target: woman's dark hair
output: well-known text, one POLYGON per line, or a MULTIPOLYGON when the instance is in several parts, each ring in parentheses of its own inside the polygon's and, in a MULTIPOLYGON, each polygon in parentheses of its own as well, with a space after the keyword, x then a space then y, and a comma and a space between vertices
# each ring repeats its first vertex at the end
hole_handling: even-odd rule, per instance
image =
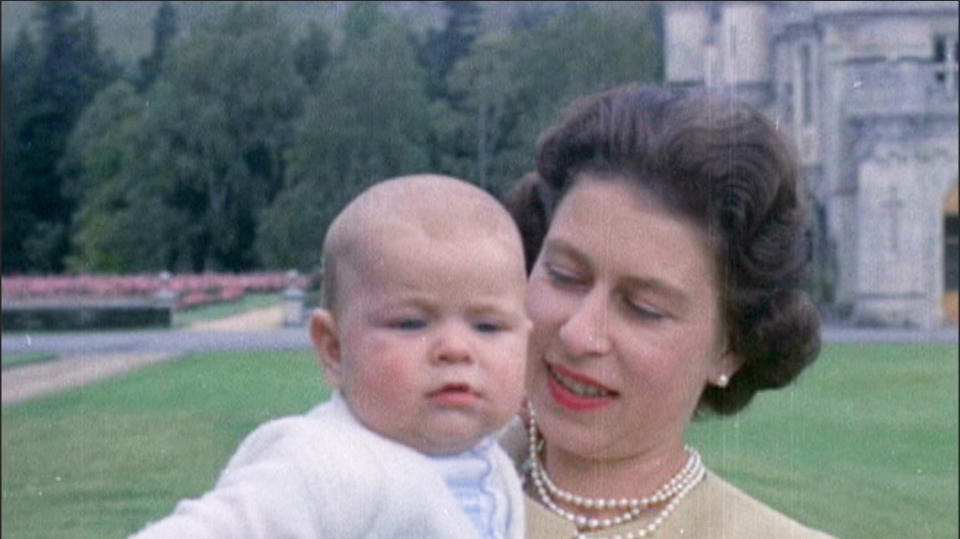
POLYGON ((710 94, 701 90, 672 90, 631 85, 578 99, 559 123, 542 134, 536 147, 537 172, 528 173, 512 187, 505 200, 523 235, 528 270, 533 267, 556 207, 581 173, 624 180, 654 195, 667 208, 700 225, 714 251, 720 294, 720 308, 729 348, 741 359, 742 365, 725 388, 708 386, 702 394, 697 412, 735 413, 745 407, 759 390, 784 387, 815 359, 820 349, 819 314, 800 284, 810 261, 806 230, 808 211, 800 186, 797 160, 791 146, 764 116, 737 98, 710 94))

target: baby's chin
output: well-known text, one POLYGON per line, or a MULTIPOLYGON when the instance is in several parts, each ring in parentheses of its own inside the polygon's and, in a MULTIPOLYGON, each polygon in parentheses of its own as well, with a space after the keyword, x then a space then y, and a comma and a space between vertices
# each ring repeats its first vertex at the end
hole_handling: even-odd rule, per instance
POLYGON ((491 435, 494 431, 475 432, 469 435, 462 434, 447 436, 437 433, 431 433, 423 437, 408 444, 421 453, 431 456, 447 456, 459 454, 469 450, 481 441, 487 436, 491 435))
POLYGON ((420 432, 417 440, 409 440, 407 444, 420 452, 430 456, 447 456, 459 454, 471 449, 487 437, 494 436, 507 421, 504 421, 502 425, 479 427, 467 427, 460 425, 451 425, 444 428, 434 428, 420 432))

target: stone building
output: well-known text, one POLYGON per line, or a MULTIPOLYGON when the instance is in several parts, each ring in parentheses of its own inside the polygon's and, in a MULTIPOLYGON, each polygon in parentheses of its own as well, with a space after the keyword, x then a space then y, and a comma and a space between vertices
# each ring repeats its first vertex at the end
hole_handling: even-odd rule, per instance
POLYGON ((815 203, 815 291, 826 311, 861 324, 932 327, 957 323, 958 245, 958 2, 948 1, 904 2, 858 1, 696 2, 664 2, 666 79, 670 84, 714 86, 747 98, 766 112, 796 142, 815 203))

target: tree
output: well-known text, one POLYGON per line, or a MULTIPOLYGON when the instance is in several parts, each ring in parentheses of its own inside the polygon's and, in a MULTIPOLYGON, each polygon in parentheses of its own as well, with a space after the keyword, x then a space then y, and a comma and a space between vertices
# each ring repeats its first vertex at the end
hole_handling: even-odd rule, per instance
POLYGON ((472 140, 464 128, 471 115, 464 108, 461 94, 450 92, 447 83, 448 76, 453 66, 467 56, 471 45, 481 33, 483 10, 477 2, 467 1, 451 1, 442 3, 449 14, 442 30, 429 29, 425 39, 417 39, 417 56, 427 73, 427 94, 430 101, 429 110, 431 129, 428 133, 427 147, 432 168, 457 176, 468 176, 471 172, 471 161, 474 155, 472 140))
POLYGON ((79 218, 74 265, 90 268, 118 267, 124 271, 168 270, 248 270, 256 264, 252 246, 260 212, 270 204, 282 186, 285 168, 283 155, 292 142, 292 121, 300 115, 305 86, 295 70, 289 29, 279 21, 275 7, 237 3, 220 20, 195 26, 189 39, 173 49, 152 87, 140 98, 134 98, 129 87, 117 86, 78 128, 77 145, 74 154, 94 184, 87 194, 79 218), (111 111, 108 98, 124 110, 111 111))
POLYGON ((501 41, 494 39, 477 42, 472 54, 461 63, 449 76, 450 89, 461 90, 463 113, 460 117, 461 127, 458 137, 447 137, 447 145, 459 143, 462 155, 469 156, 472 167, 466 174, 482 186, 489 189, 493 183, 493 160, 496 155, 503 157, 508 148, 504 147, 508 134, 515 126, 514 120, 519 112, 512 109, 521 91, 512 76, 511 63, 512 50, 501 41))
POLYGON ((333 216, 349 199, 374 182, 395 175, 425 171, 430 166, 425 146, 428 124, 425 74, 418 64, 404 28, 356 3, 350 10, 363 10, 351 19, 378 20, 377 25, 348 25, 344 48, 331 67, 325 83, 314 98, 308 101, 297 142, 290 152, 286 188, 264 215, 259 228, 257 251, 265 265, 275 267, 297 267, 306 271, 319 263, 322 234, 333 216))
POLYGON ((319 84, 321 74, 329 63, 332 55, 330 47, 330 35, 315 21, 309 21, 307 35, 296 44, 294 51, 295 58, 294 62, 297 73, 301 75, 309 87, 314 88, 319 84))
MULTIPOLYGON (((158 187, 149 157, 154 149, 147 136, 149 115, 145 98, 138 95, 130 83, 121 79, 101 92, 86 109, 69 137, 63 162, 68 174, 64 192, 80 201, 72 241, 75 252, 65 262, 70 271, 123 272, 163 267, 170 254, 155 239, 168 236, 159 230, 173 221, 170 217, 157 218, 157 210, 161 209, 151 191, 158 187)), ((177 223, 181 232, 189 230, 189 223, 182 219, 177 223)))
POLYGON ((442 3, 449 13, 445 27, 439 31, 433 29, 429 30, 423 44, 418 50, 419 59, 426 68, 428 75, 428 91, 431 99, 450 99, 451 97, 447 89, 446 79, 449 72, 457 61, 468 54, 471 43, 478 37, 481 31, 482 9, 475 1, 446 1, 442 3))
POLYGON ((170 2, 164 0, 159 7, 153 23, 154 34, 152 52, 140 60, 140 72, 138 82, 138 87, 141 91, 150 86, 160 73, 161 67, 174 38, 178 32, 178 27, 176 10, 170 2))
POLYGON ((530 30, 543 24, 552 18, 553 12, 543 4, 539 2, 535 2, 522 5, 510 22, 511 28, 515 30, 530 30))
POLYGON ((332 219, 333 205, 317 189, 315 182, 304 181, 291 186, 280 193, 273 202, 270 208, 264 213, 258 226, 257 251, 259 258, 266 267, 291 269, 295 268, 305 272, 310 272, 321 264, 321 248, 327 227, 332 219))
MULTIPOLYGON (((62 193, 63 175, 58 165, 69 132, 81 112, 98 90, 117 77, 120 71, 98 51, 97 35, 91 9, 80 17, 73 2, 42 2, 37 4, 36 16, 40 22, 40 41, 29 71, 21 59, 11 62, 11 72, 4 71, 4 85, 10 84, 14 93, 6 96, 18 105, 5 131, 13 137, 4 141, 3 160, 14 164, 4 171, 3 253, 3 271, 61 271, 68 244, 73 201, 62 193)), ((22 41, 16 54, 27 55, 26 41, 22 41)))
POLYGON ((628 82, 639 80, 659 81, 662 76, 661 53, 650 11, 587 10, 581 8, 566 10, 553 19, 528 31, 486 38, 475 43, 470 55, 454 66, 447 80, 451 93, 462 98, 468 124, 463 130, 472 140, 475 168, 471 176, 491 191, 498 192, 533 166, 534 144, 539 133, 557 119, 562 107, 575 97, 628 82))
POLYGON ((377 29, 390 21, 388 17, 382 10, 379 2, 373 1, 366 2, 352 2, 345 15, 343 26, 344 36, 343 48, 348 50, 371 37, 377 29))
POLYGON ((27 266, 25 255, 19 243, 35 228, 36 218, 31 209, 27 182, 20 180, 25 177, 24 162, 20 157, 26 152, 20 132, 24 122, 23 113, 36 72, 39 54, 35 43, 25 28, 21 28, 12 52, 3 59, 2 70, 3 77, 2 92, 2 152, 2 178, 3 221, 2 266, 5 273, 11 268, 19 270, 27 266))

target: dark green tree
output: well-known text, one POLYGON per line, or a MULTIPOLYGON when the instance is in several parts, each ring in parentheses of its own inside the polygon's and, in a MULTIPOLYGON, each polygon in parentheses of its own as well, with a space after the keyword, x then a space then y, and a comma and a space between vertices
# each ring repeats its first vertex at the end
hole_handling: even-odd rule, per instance
POLYGON ((286 188, 264 214, 259 227, 257 250, 263 263, 270 267, 311 269, 319 262, 323 235, 330 220, 348 200, 375 181, 400 174, 426 171, 430 167, 426 147, 428 122, 425 74, 419 65, 404 28, 381 15, 372 14, 364 3, 354 3, 350 10, 362 11, 346 18, 381 21, 373 26, 353 24, 346 25, 345 45, 340 51, 316 96, 308 102, 297 141, 290 152, 286 188))
POLYGON ((350 49, 371 37, 377 29, 391 20, 381 9, 380 2, 374 1, 365 1, 363 2, 352 2, 345 15, 343 25, 344 36, 343 49, 350 49))
POLYGON ((295 69, 289 28, 280 21, 275 6, 236 4, 219 20, 194 26, 189 39, 172 49, 155 83, 139 98, 128 85, 117 85, 86 115, 76 131, 72 155, 84 173, 78 176, 79 185, 87 186, 75 236, 76 255, 70 260, 76 268, 96 269, 104 267, 125 271, 168 269, 176 271, 249 270, 256 264, 252 248, 257 220, 282 187, 285 170, 284 153, 292 142, 292 121, 300 115, 305 86, 295 69))
POLYGON ((2 265, 4 273, 10 269, 21 270, 27 266, 24 252, 20 243, 33 229, 36 223, 36 216, 29 206, 29 184, 19 179, 25 178, 24 161, 19 157, 25 153, 24 142, 19 132, 24 122, 24 110, 36 72, 39 59, 36 45, 25 28, 21 28, 11 53, 3 58, 2 71, 2 118, 2 179, 3 222, 2 265))
POLYGON ((539 26, 545 23, 551 19, 554 13, 551 9, 540 2, 524 4, 516 13, 510 21, 511 28, 515 31, 529 30, 539 26))
POLYGON ((329 34, 315 21, 309 21, 307 33, 294 47, 294 62, 297 71, 306 82, 309 87, 316 88, 319 83, 321 74, 328 65, 332 55, 329 34))
POLYGON ((562 107, 575 97, 628 82, 642 80, 658 82, 662 76, 660 44, 649 8, 640 11, 633 6, 631 12, 621 8, 600 9, 568 8, 549 21, 528 31, 486 38, 475 43, 470 55, 456 64, 447 79, 451 92, 463 100, 465 125, 458 131, 467 134, 469 140, 458 143, 473 149, 473 168, 467 175, 494 193, 499 191, 533 166, 534 145, 539 132, 557 119, 562 107))
POLYGON ((450 99, 446 83, 446 78, 456 61, 468 54, 471 43, 479 36, 481 31, 483 11, 478 2, 467 1, 444 1, 443 4, 449 13, 446 25, 440 30, 430 29, 418 50, 418 57, 427 70, 428 76, 428 91, 431 99, 450 99))
POLYGON ((177 163, 162 163, 170 154, 170 139, 155 136, 158 120, 148 103, 154 96, 139 95, 128 81, 118 81, 100 93, 81 118, 68 143, 67 162, 76 164, 77 175, 71 178, 70 190, 82 194, 82 204, 76 218, 77 224, 73 238, 75 254, 68 258, 68 268, 75 271, 123 272, 155 270, 162 268, 189 271, 194 269, 192 257, 198 257, 202 269, 203 254, 192 241, 177 241, 176 238, 194 239, 202 232, 203 223, 194 216, 203 209, 199 198, 189 199, 180 185, 170 185, 170 171, 177 163))
POLYGON ((179 30, 176 11, 173 5, 167 1, 163 1, 159 7, 153 22, 153 46, 149 55, 141 59, 139 63, 140 71, 138 81, 138 87, 141 91, 151 85, 159 74, 164 60, 171 45, 179 30))
POLYGON ((37 6, 36 16, 40 24, 40 36, 34 69, 30 72, 15 69, 11 73, 3 72, 4 85, 10 84, 16 94, 8 97, 19 105, 6 132, 12 133, 12 139, 5 139, 2 161, 14 163, 4 174, 3 251, 3 272, 57 272, 63 270, 63 261, 68 249, 73 201, 62 192, 63 174, 59 167, 67 136, 82 111, 96 93, 119 74, 119 70, 98 51, 97 34, 91 9, 79 16, 74 2, 39 2, 37 6))
POLYGON ((471 171, 470 163, 474 155, 474 146, 464 127, 470 115, 464 106, 462 94, 450 92, 447 83, 448 75, 455 64, 468 55, 471 44, 481 35, 483 11, 478 2, 466 1, 442 2, 448 14, 445 25, 441 30, 429 29, 424 39, 415 39, 418 60, 425 67, 427 75, 427 93, 430 100, 429 110, 431 129, 428 133, 427 147, 432 168, 451 174, 466 177, 471 171))

